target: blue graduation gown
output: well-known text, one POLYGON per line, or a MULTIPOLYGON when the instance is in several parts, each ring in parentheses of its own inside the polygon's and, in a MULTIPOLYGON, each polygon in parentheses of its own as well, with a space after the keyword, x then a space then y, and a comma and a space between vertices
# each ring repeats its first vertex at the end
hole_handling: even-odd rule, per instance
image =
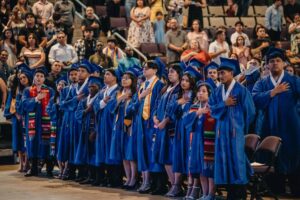
POLYGON ((94 102, 93 104, 94 112, 97 113, 96 120, 97 127, 96 142, 96 166, 100 166, 102 164, 120 164, 120 160, 114 160, 110 159, 110 153, 111 143, 112 131, 114 123, 113 122, 114 116, 112 110, 113 112, 113 104, 115 97, 116 99, 116 94, 119 88, 117 87, 112 91, 110 92, 109 97, 110 95, 110 100, 109 100, 104 108, 100 108, 100 101, 103 99, 105 88, 101 91, 98 97, 94 102))
POLYGON ((14 152, 18 152, 19 151, 24 152, 25 150, 23 133, 22 128, 23 130, 22 119, 18 120, 16 116, 16 114, 19 114, 21 118, 20 108, 21 110, 20 106, 21 94, 19 93, 16 97, 16 104, 15 102, 16 113, 11 113, 10 110, 12 100, 12 96, 11 92, 9 92, 5 107, 4 113, 4 117, 8 118, 6 119, 11 119, 12 125, 12 149, 14 152))
POLYGON ((288 83, 290 88, 289 91, 281 93, 272 98, 270 96, 270 92, 274 87, 269 76, 257 82, 253 89, 253 98, 256 105, 258 109, 261 109, 264 115, 263 119, 262 128, 262 136, 263 138, 270 135, 281 137, 283 142, 279 154, 277 165, 277 171, 284 173, 289 173, 293 172, 300 167, 300 116, 297 110, 297 104, 300 98, 300 79, 294 76, 289 75, 287 72, 284 72, 284 76, 282 80, 282 84, 284 82, 288 83))
MULTIPOLYGON (((22 98, 23 109, 25 113, 25 117, 26 141, 27 155, 29 159, 32 158, 36 158, 45 159, 49 157, 50 155, 50 141, 43 141, 42 138, 42 107, 41 103, 37 103, 34 98, 30 97, 30 87, 29 87, 24 90, 22 98), (34 137, 33 138, 29 138, 29 113, 31 112, 35 112, 35 130, 36 132, 34 137)), ((50 99, 52 98, 54 93, 52 89, 48 87, 47 88, 49 89, 50 93, 50 99)))
POLYGON ((184 174, 188 173, 187 165, 188 161, 188 149, 190 141, 190 131, 185 130, 185 121, 184 119, 189 112, 190 108, 192 104, 192 100, 194 98, 191 98, 191 100, 185 104, 183 105, 179 105, 177 100, 174 104, 172 120, 177 122, 176 123, 175 128, 175 133, 173 147, 173 154, 172 152, 173 159, 173 163, 172 168, 173 172, 180 173, 184 173, 184 174))
MULTIPOLYGON (((138 110, 136 122, 137 128, 137 143, 138 153, 137 151, 138 169, 140 171, 145 171, 160 172, 163 170, 163 166, 157 163, 155 163, 152 157, 154 143, 153 142, 155 141, 153 117, 154 115, 156 99, 159 98, 161 89, 163 88, 163 84, 161 81, 157 81, 153 87, 152 92, 150 103, 150 116, 148 120, 144 120, 142 116, 143 114, 143 110, 145 98, 141 99, 138 103, 138 110)), ((141 89, 138 93, 142 93, 141 89)))
POLYGON ((166 165, 171 165, 172 163, 172 158, 173 146, 175 130, 175 122, 171 120, 172 106, 176 101, 178 97, 178 93, 180 89, 181 88, 178 84, 173 90, 168 92, 167 91, 160 97, 162 98, 157 99, 157 103, 158 105, 155 112, 155 115, 160 122, 164 119, 169 117, 170 121, 166 126, 165 128, 161 130, 157 128, 155 131, 156 137, 154 145, 154 157, 155 161, 161 164, 166 165))
POLYGON ((260 72, 258 71, 253 72, 251 75, 247 75, 245 76, 246 82, 246 87, 251 93, 252 91, 252 90, 255 84, 259 79, 260 77, 260 72))
POLYGON ((75 164, 80 165, 86 165, 86 164, 95 166, 95 157, 96 153, 95 148, 95 141, 91 141, 90 139, 90 135, 95 133, 95 116, 93 111, 92 111, 88 113, 84 114, 84 111, 87 107, 87 97, 79 102, 77 109, 75 113, 75 118, 79 124, 81 124, 82 129, 79 132, 79 141, 75 159, 75 164))
POLYGON ((50 155, 53 156, 57 156, 57 149, 59 134, 58 135, 59 131, 58 129, 59 123, 58 121, 59 117, 59 108, 57 104, 55 103, 54 96, 50 101, 46 109, 47 112, 50 117, 51 123, 52 128, 56 128, 56 134, 55 138, 50 137, 50 142, 56 143, 55 144, 55 149, 51 149, 50 155))
POLYGON ((127 160, 132 156, 126 156, 127 154, 131 154, 130 152, 133 147, 131 146, 129 142, 130 138, 132 135, 132 121, 130 126, 125 126, 124 121, 126 116, 126 119, 132 120, 133 116, 133 112, 129 113, 125 111, 130 111, 127 108, 131 101, 135 100, 137 97, 136 93, 130 101, 126 103, 123 101, 118 104, 117 103, 117 98, 114 99, 113 106, 114 115, 112 135, 110 150, 110 159, 116 161, 120 162, 123 160, 127 160))
POLYGON ((215 171, 214 175, 216 184, 245 184, 249 181, 247 176, 250 169, 248 160, 245 153, 244 146, 245 142, 244 135, 248 133, 248 129, 250 124, 254 118, 255 114, 255 107, 250 92, 244 87, 236 82, 230 94, 237 99, 237 104, 234 106, 227 107, 222 98, 222 90, 223 86, 218 87, 209 99, 209 103, 211 111, 211 116, 216 119, 216 129, 215 152, 215 171))

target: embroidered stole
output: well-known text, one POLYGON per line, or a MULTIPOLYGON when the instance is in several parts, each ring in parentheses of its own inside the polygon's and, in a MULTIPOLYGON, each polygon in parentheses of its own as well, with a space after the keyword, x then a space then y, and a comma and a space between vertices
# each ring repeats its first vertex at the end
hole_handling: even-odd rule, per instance
MULTIPOLYGON (((41 105, 42 125, 41 123, 42 128, 42 132, 41 137, 42 135, 42 140, 46 142, 49 141, 51 132, 50 127, 51 127, 50 118, 50 117, 46 111, 46 108, 50 100, 50 90, 44 85, 42 85, 40 92, 45 93, 46 95, 41 101, 41 105)), ((36 112, 29 112, 29 139, 32 141, 36 134, 36 112)), ((35 98, 38 94, 37 87, 34 85, 30 87, 30 96, 31 98, 35 98)))

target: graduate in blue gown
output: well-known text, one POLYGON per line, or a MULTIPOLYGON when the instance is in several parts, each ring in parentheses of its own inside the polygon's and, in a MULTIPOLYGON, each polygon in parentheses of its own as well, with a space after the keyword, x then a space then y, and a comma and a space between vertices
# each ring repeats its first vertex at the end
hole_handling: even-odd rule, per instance
POLYGON ((112 187, 116 187, 122 185, 121 174, 121 166, 122 160, 110 159, 110 153, 112 133, 114 123, 113 121, 114 117, 113 110, 114 101, 116 97, 116 94, 119 89, 118 84, 118 80, 120 80, 120 75, 119 71, 111 68, 105 71, 104 80, 105 86, 102 90, 99 96, 94 104, 94 112, 97 113, 96 121, 97 125, 96 144, 96 165, 101 168, 97 170, 99 174, 100 173, 102 177, 97 179, 97 184, 106 185, 112 187))
POLYGON ((168 81, 169 79, 169 84, 161 91, 162 95, 157 100, 157 105, 155 113, 153 118, 156 137, 155 140, 153 151, 155 161, 165 166, 165 169, 168 175, 168 179, 173 186, 174 182, 174 174, 172 170, 172 162, 173 156, 172 158, 174 136, 175 132, 175 122, 171 120, 172 106, 177 99, 180 88, 180 80, 183 73, 183 67, 178 63, 174 63, 169 66, 167 77, 168 81))
POLYGON ((123 75, 121 81, 121 87, 117 93, 113 103, 114 120, 110 150, 110 159, 115 160, 122 160, 126 177, 126 181, 123 185, 123 189, 131 190, 135 189, 137 182, 137 173, 136 156, 137 152, 136 143, 136 132, 132 126, 136 124, 133 121, 136 110, 136 106, 132 106, 137 99, 137 93, 136 95, 137 85, 137 79, 141 71, 139 67, 130 67, 123 75))
POLYGON ((249 124, 251 123, 255 115, 255 109, 251 94, 245 87, 235 81, 233 77, 240 74, 239 64, 236 60, 221 58, 221 63, 218 69, 220 81, 223 84, 215 90, 215 93, 210 96, 209 103, 211 111, 211 116, 217 120, 216 129, 215 154, 215 171, 214 176, 216 185, 227 185, 228 194, 226 199, 246 199, 246 191, 245 186, 248 182, 247 171, 249 169, 246 155, 244 149, 245 142, 244 135, 248 133, 249 124))
POLYGON ((75 113, 75 118, 81 125, 80 135, 79 142, 75 159, 75 164, 78 165, 88 166, 88 177, 84 180, 79 183, 82 184, 90 184, 94 182, 96 175, 96 170, 95 166, 96 166, 95 160, 96 152, 96 146, 95 142, 96 136, 96 115, 93 110, 93 102, 97 99, 100 90, 103 86, 103 82, 101 78, 95 77, 90 76, 88 81, 89 95, 85 98, 80 101, 78 105, 77 109, 75 113))
POLYGON ((196 86, 196 82, 203 78, 203 77, 196 69, 192 67, 188 67, 185 71, 180 84, 181 88, 179 92, 177 100, 174 104, 172 109, 173 111, 172 116, 172 120, 176 122, 172 156, 173 156, 173 163, 172 168, 175 175, 175 179, 174 184, 171 189, 167 194, 167 196, 174 197, 181 196, 183 192, 182 185, 181 187, 182 181, 182 174, 188 174, 187 164, 188 158, 188 148, 190 140, 189 135, 190 137, 190 132, 186 132, 185 129, 184 117, 188 114, 191 106, 193 102, 195 95, 196 86))
POLYGON ((285 59, 283 50, 274 48, 271 48, 267 53, 267 61, 270 71, 270 75, 264 78, 255 84, 252 92, 254 101, 257 108, 262 110, 264 114, 261 138, 271 135, 280 137, 282 140, 282 144, 276 164, 276 173, 270 181, 273 190, 277 193, 284 192, 285 184, 285 179, 288 178, 290 187, 293 194, 299 197, 300 193, 300 133, 300 118, 299 113, 297 110, 297 104, 300 98, 300 82, 299 78, 291 75, 284 71, 285 59))
POLYGON ((12 150, 16 153, 18 153, 19 161, 20 165, 19 172, 26 172, 28 165, 26 155, 26 150, 24 142, 24 137, 25 135, 23 125, 23 116, 22 105, 21 101, 22 95, 24 89, 32 84, 32 74, 27 66, 22 67, 21 65, 17 71, 13 80, 12 86, 9 91, 4 112, 4 115, 7 119, 11 119, 12 123, 12 150))
POLYGON ((70 82, 69 86, 65 87, 61 92, 59 103, 60 110, 63 112, 61 128, 60 128, 57 157, 58 163, 60 164, 61 176, 63 180, 70 178, 75 178, 73 177, 69 177, 68 169, 69 169, 68 165, 71 157, 70 153, 72 152, 71 149, 73 143, 71 143, 71 137, 73 130, 75 127, 75 118, 74 113, 77 107, 77 100, 76 89, 78 86, 78 66, 73 65, 67 74, 69 82, 70 82))
MULTIPOLYGON (((50 155, 56 159, 58 154, 58 149, 60 145, 60 133, 62 122, 63 116, 63 112, 60 108, 60 97, 62 93, 62 90, 68 85, 66 76, 59 78, 56 82, 56 90, 55 95, 51 98, 50 102, 47 107, 47 112, 49 115, 51 119, 51 135, 50 146, 51 150, 50 151, 50 155)), ((62 162, 58 160, 57 161, 59 166, 60 172, 58 176, 60 178, 61 178, 63 173, 63 169, 62 162)), ((68 152, 63 152, 65 153, 69 152, 67 151, 68 152)))
POLYGON ((158 63, 152 60, 145 62, 143 69, 143 75, 145 76, 146 80, 139 89, 138 94, 138 111, 136 115, 137 135, 137 144, 138 152, 137 156, 138 164, 138 171, 142 172, 142 176, 143 182, 141 186, 138 190, 141 193, 149 193, 151 188, 150 179, 150 171, 155 172, 160 172, 164 168, 157 163, 154 163, 152 158, 154 134, 154 128, 153 117, 155 109, 155 103, 157 99, 160 95, 160 92, 163 87, 163 83, 159 79, 156 74, 160 72, 158 63))
POLYGON ((47 72, 42 69, 35 70, 34 80, 34 84, 32 86, 25 89, 22 98, 23 109, 25 113, 26 142, 28 159, 29 159, 31 163, 31 168, 25 176, 38 176, 38 159, 46 161, 47 167, 47 173, 49 176, 52 175, 52 171, 53 167, 49 162, 50 154, 50 126, 50 117, 46 111, 46 108, 54 94, 53 90, 45 85, 44 84, 45 79, 47 72))
POLYGON ((205 82, 208 82, 214 89, 220 86, 221 84, 218 79, 218 74, 217 70, 219 66, 218 64, 212 61, 212 62, 207 65, 207 67, 206 65, 204 69, 206 76, 206 81, 207 79, 210 80, 205 82))

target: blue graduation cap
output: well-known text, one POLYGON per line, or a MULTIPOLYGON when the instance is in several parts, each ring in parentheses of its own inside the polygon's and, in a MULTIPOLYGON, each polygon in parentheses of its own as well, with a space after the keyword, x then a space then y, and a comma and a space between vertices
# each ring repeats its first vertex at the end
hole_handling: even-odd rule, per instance
POLYGON ((68 85, 68 79, 67 75, 64 75, 62 76, 55 81, 56 83, 57 86, 60 82, 62 82, 66 85, 68 85))
POLYGON ((218 69, 219 70, 225 69, 233 71, 234 76, 236 76, 240 74, 241 73, 240 69, 240 65, 238 61, 234 59, 225 58, 221 57, 221 59, 220 57, 221 63, 218 69))
POLYGON ((156 57, 154 61, 156 63, 158 67, 158 72, 157 73, 160 78, 164 75, 164 73, 166 66, 165 68, 165 63, 162 61, 160 57, 156 57))
POLYGON ((210 94, 213 92, 215 88, 208 82, 206 80, 205 82, 203 81, 200 82, 199 80, 197 83, 197 87, 198 89, 202 86, 204 85, 208 87, 210 91, 210 94))
POLYGON ((138 76, 142 75, 142 71, 141 68, 136 65, 133 66, 129 68, 128 69, 125 73, 129 73, 135 76, 136 77, 140 77, 138 76))
POLYGON ((88 80, 88 85, 93 84, 94 84, 98 85, 99 88, 102 88, 104 85, 103 79, 98 77, 90 76, 88 80))
POLYGON ((78 68, 84 68, 89 72, 87 73, 92 73, 92 68, 93 68, 91 64, 88 60, 84 59, 79 63, 78 68))
POLYGON ((33 72, 32 71, 25 68, 20 68, 19 71, 21 74, 25 74, 26 75, 28 79, 32 80, 33 78, 33 72))
POLYGON ((46 77, 48 76, 48 72, 46 68, 47 67, 42 66, 44 67, 37 68, 34 73, 35 76, 36 73, 40 73, 44 74, 45 78, 46 77))
POLYGON ((121 79, 121 78, 123 74, 122 73, 120 70, 112 68, 108 68, 110 69, 106 69, 105 71, 108 71, 112 74, 117 78, 117 82, 122 80, 121 79))
POLYGON ((77 71, 79 66, 79 63, 73 63, 71 66, 71 67, 68 72, 75 71, 73 70, 77 71))
POLYGON ((209 78, 204 81, 209 84, 214 90, 215 88, 216 90, 217 86, 214 81, 213 79, 209 78))
POLYGON ((185 64, 183 62, 175 61, 177 62, 172 62, 168 64, 169 66, 169 68, 178 68, 181 72, 180 74, 181 76, 186 68, 185 64))
POLYGON ((278 48, 272 47, 270 47, 267 52, 266 55, 266 60, 268 64, 269 60, 277 57, 281 58, 284 62, 286 59, 284 50, 278 48))
POLYGON ((216 63, 212 61, 212 62, 207 65, 207 67, 206 65, 204 69, 206 74, 207 74, 208 70, 213 69, 217 70, 219 67, 220 66, 216 63))
POLYGON ((184 74, 188 73, 189 74, 194 78, 195 78, 196 81, 198 81, 202 79, 203 79, 203 75, 197 71, 197 70, 190 66, 186 68, 184 74))
POLYGON ((93 63, 90 63, 91 69, 91 73, 98 72, 98 73, 102 73, 104 69, 100 66, 93 63))
POLYGON ((23 63, 22 63, 16 67, 17 71, 24 70, 24 69, 28 71, 32 71, 27 64, 23 63))
POLYGON ((200 68, 204 67, 205 65, 205 64, 198 60, 194 58, 190 60, 187 64, 187 66, 195 67, 199 69, 200 68))

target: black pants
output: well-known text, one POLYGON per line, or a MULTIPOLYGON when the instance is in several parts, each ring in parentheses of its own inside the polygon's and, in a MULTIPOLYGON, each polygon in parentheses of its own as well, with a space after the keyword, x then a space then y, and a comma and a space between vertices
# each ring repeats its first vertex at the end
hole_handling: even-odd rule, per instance
POLYGON ((246 185, 228 185, 227 188, 227 200, 246 200, 247 196, 246 189, 246 185))
POLYGON ((72 26, 70 26, 64 25, 63 28, 65 33, 67 37, 67 43, 70 44, 72 43, 73 35, 74 28, 73 30, 72 26))
POLYGON ((271 29, 272 30, 268 30, 269 35, 272 41, 280 41, 281 31, 275 31, 271 29))

